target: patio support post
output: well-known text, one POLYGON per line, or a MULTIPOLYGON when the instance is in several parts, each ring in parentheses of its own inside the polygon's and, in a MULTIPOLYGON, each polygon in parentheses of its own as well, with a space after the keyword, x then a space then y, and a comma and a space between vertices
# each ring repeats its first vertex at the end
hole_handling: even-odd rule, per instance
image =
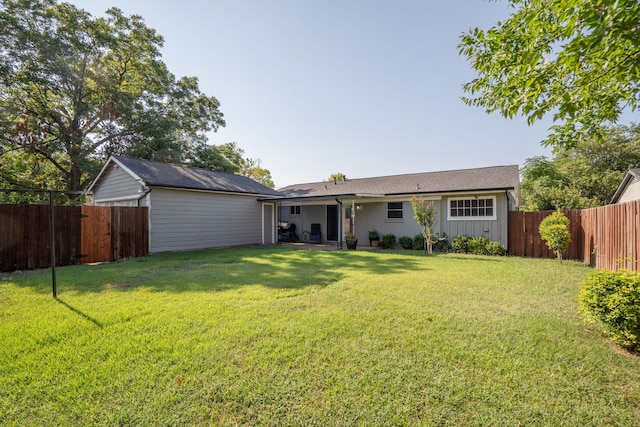
POLYGON ((351 213, 350 224, 351 228, 350 232, 353 234, 356 234, 355 220, 356 216, 355 209, 355 200, 352 200, 351 213))
POLYGON ((53 191, 49 190, 49 195, 50 233, 50 257, 52 281, 52 294, 54 299, 57 299, 57 293, 56 270, 56 259, 55 236, 55 225, 54 204, 54 200, 53 191))
POLYGON ((337 214, 338 218, 337 217, 338 230, 337 249, 342 249, 342 214, 343 216, 342 209, 342 201, 336 198, 335 199, 338 204, 337 214))

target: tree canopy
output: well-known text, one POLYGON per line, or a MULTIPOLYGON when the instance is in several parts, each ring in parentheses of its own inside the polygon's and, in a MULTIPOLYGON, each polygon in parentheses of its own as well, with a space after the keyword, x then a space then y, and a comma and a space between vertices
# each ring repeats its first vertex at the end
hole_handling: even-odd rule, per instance
POLYGON ((139 15, 126 16, 117 8, 108 9, 104 17, 96 17, 68 3, 58 3, 54 0, 3 0, 0 4, 0 148, 0 178, 6 183, 18 184, 39 167, 47 172, 47 186, 73 191, 85 190, 104 159, 111 154, 122 154, 142 158, 185 164, 206 150, 206 132, 215 131, 225 124, 217 99, 201 93, 196 77, 175 78, 161 60, 162 37, 146 26, 139 15), (36 165, 20 177, 10 170, 22 164, 36 165))
POLYGON ((246 157, 245 151, 234 142, 230 142, 225 144, 213 147, 214 150, 219 152, 223 157, 227 161, 233 165, 236 169, 233 173, 248 177, 270 188, 275 188, 270 171, 261 167, 261 160, 259 159, 246 157))
POLYGON ((602 138, 592 138, 577 142, 572 149, 561 149, 550 161, 544 155, 527 159, 521 171, 521 191, 524 204, 527 210, 535 210, 578 209, 608 204, 623 178, 629 169, 640 167, 640 125, 629 125, 610 128, 603 132, 602 138))
POLYGON ((476 28, 461 36, 459 52, 468 59, 478 76, 464 86, 466 103, 484 108, 489 113, 498 112, 508 118, 524 115, 530 125, 547 114, 553 114, 552 133, 543 143, 557 147, 572 147, 581 139, 601 134, 603 127, 617 123, 624 109, 635 111, 640 105, 640 3, 636 0, 509 0, 509 6, 514 10, 508 19, 487 30, 476 28))
POLYGON ((336 173, 332 173, 328 178, 327 181, 331 182, 334 181, 346 181, 346 175, 340 172, 334 172, 336 173))

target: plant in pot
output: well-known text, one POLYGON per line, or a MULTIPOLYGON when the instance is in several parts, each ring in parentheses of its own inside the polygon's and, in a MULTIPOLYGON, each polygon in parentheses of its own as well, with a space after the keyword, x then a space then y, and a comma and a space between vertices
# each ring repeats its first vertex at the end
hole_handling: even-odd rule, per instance
POLYGON ((378 231, 374 229, 371 229, 368 234, 370 242, 370 246, 375 247, 380 246, 380 237, 378 231))
POLYGON ((351 233, 346 233, 345 235, 345 239, 347 247, 347 249, 355 250, 357 246, 358 240, 357 236, 355 234, 351 233))

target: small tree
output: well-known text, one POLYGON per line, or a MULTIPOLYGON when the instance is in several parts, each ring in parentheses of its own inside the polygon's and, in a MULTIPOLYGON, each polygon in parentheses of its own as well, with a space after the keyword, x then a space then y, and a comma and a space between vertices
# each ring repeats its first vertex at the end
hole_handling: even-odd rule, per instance
POLYGON ((541 222, 539 229, 540 236, 546 243, 549 248, 555 252, 560 263, 562 263, 562 254, 568 247, 571 242, 570 225, 569 219, 559 210, 544 218, 541 222))
POLYGON ((335 172, 337 173, 332 173, 327 180, 327 181, 332 182, 343 182, 347 180, 346 175, 340 172, 335 172))
POLYGON ((432 255, 433 251, 434 235, 433 231, 436 223, 436 211, 434 201, 426 201, 420 197, 411 197, 410 202, 414 212, 414 217, 421 229, 422 234, 424 237, 425 253, 432 255))

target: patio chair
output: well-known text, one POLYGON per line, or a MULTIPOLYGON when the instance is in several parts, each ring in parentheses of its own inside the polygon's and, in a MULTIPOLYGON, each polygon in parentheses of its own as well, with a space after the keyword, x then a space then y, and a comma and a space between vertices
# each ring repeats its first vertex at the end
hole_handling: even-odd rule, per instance
POLYGON ((322 241, 321 225, 317 223, 313 223, 312 225, 311 223, 311 230, 309 236, 309 243, 321 243, 322 241))

